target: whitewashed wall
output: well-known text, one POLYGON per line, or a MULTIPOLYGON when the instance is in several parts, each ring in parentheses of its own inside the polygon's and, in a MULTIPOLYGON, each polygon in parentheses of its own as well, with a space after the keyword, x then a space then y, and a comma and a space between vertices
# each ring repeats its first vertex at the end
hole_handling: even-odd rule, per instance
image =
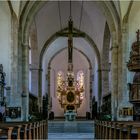
POLYGON ((8 3, 3 1, 3 3, 1 0, 0 5, 0 64, 3 64, 4 70, 6 74, 6 86, 10 86, 11 84, 11 80, 10 82, 11 76, 11 52, 12 54, 11 49, 11 18, 10 11, 8 5, 8 3))

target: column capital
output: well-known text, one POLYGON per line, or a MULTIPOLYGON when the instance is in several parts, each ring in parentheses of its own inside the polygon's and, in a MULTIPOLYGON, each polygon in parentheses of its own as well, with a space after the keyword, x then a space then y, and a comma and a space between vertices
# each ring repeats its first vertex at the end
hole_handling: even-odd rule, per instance
POLYGON ((104 69, 106 68, 100 70, 103 71, 110 71, 110 69, 108 68, 104 69))
POLYGON ((29 45, 30 44, 24 43, 22 43, 22 47, 24 47, 30 49, 31 49, 29 45))
POLYGON ((111 46, 110 50, 112 51, 114 49, 118 49, 119 47, 119 45, 115 45, 111 46))
POLYGON ((101 72, 103 70, 99 69, 98 68, 97 72, 101 72))
POLYGON ((30 68, 31 71, 43 71, 43 69, 35 68, 30 68))
POLYGON ((122 31, 123 35, 124 33, 128 33, 128 31, 127 27, 122 27, 122 31))
POLYGON ((38 71, 42 72, 44 70, 41 68, 39 68, 38 71))
POLYGON ((97 72, 108 71, 110 71, 110 69, 108 68, 106 69, 98 69, 97 72))
POLYGON ((49 65, 48 70, 51 70, 51 67, 49 65))

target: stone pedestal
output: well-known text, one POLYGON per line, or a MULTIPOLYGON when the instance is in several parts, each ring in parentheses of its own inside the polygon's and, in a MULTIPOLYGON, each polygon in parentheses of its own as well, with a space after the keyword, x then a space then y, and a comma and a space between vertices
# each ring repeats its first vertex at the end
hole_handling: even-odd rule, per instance
POLYGON ((65 120, 68 121, 75 121, 76 119, 76 115, 77 115, 75 111, 69 110, 70 111, 66 111, 65 115, 64 113, 65 117, 65 120))

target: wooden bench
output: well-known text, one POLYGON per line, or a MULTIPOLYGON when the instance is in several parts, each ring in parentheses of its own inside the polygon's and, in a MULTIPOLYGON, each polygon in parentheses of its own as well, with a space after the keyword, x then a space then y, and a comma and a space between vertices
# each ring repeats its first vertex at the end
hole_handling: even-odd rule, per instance
POLYGON ((98 139, 140 139, 140 122, 126 121, 102 121, 96 120, 95 123, 95 137, 98 139))
POLYGON ((5 123, 1 123, 0 126, 0 139, 9 139, 7 140, 15 139, 19 139, 17 140, 22 139, 46 139, 47 137, 47 121, 45 120, 41 121, 35 122, 17 122, 5 123))

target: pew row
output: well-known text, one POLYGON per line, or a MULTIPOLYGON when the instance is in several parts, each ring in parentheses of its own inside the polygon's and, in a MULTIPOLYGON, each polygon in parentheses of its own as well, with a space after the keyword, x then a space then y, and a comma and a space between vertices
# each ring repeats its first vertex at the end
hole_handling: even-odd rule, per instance
POLYGON ((98 139, 140 139, 140 122, 128 121, 102 121, 96 120, 95 123, 95 138, 98 139))
POLYGON ((47 131, 48 127, 47 122, 46 120, 41 120, 43 121, 33 122, 18 122, 4 123, 0 123, 0 139, 6 139, 10 140, 15 139, 13 140, 17 139, 19 140, 22 139, 47 139, 47 131))

